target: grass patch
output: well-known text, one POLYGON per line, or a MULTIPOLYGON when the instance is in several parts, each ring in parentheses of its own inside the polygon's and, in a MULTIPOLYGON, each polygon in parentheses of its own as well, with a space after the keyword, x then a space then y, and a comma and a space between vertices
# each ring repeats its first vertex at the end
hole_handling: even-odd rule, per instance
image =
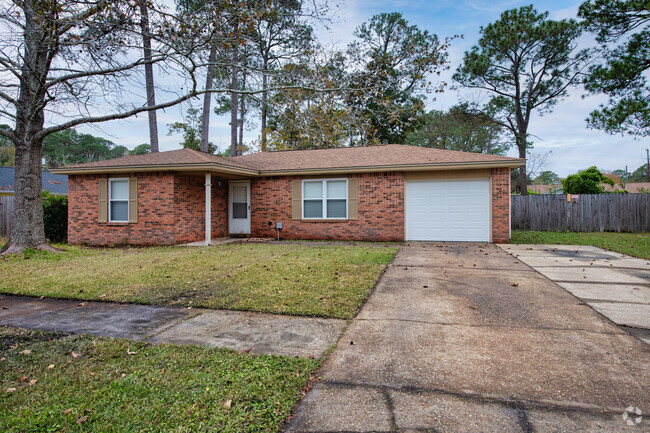
POLYGON ((28 250, 21 256, 10 257, 0 261, 0 292, 11 294, 166 305, 175 305, 326 317, 352 318, 376 282, 382 271, 397 251, 396 247, 282 244, 248 244, 247 243, 195 248, 178 246, 174 247, 91 249, 74 246, 65 247, 66 251, 57 254, 28 250))
POLYGON ((36 431, 100 431, 105 432, 196 431, 255 432, 278 431, 288 419, 291 409, 300 400, 300 391, 320 364, 315 360, 274 356, 243 354, 225 350, 187 346, 151 345, 124 340, 85 336, 61 336, 55 334, 0 327, 0 431, 11 432, 36 431), (7 392, 7 388, 15 388, 14 392, 7 392))
POLYGON ((512 231, 511 243, 528 244, 544 244, 591 245, 645 259, 650 259, 650 233, 624 233, 602 232, 553 232, 531 231, 512 231))

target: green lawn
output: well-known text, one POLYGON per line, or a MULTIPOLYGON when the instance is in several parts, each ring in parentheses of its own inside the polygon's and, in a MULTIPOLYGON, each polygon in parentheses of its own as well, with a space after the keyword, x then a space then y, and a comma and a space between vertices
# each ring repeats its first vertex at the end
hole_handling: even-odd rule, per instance
POLYGON ((516 244, 560 244, 591 245, 641 258, 650 259, 650 233, 624 233, 602 232, 581 232, 577 233, 569 232, 550 232, 528 231, 512 231, 511 243, 516 244))
POLYGON ((320 361, 276 356, 244 354, 226 350, 186 346, 152 345, 124 340, 85 336, 63 336, 59 334, 0 327, 0 432, 92 431, 113 432, 192 432, 196 431, 253 432, 279 431, 288 419, 292 408, 301 398, 301 389, 320 365, 320 361))
POLYGON ((63 246, 65 251, 59 254, 32 251, 0 260, 0 292, 10 294, 165 305, 174 305, 341 318, 352 318, 397 250, 394 246, 356 246, 324 245, 310 246, 293 243, 279 244, 261 244, 243 243, 208 247, 94 248, 63 246))

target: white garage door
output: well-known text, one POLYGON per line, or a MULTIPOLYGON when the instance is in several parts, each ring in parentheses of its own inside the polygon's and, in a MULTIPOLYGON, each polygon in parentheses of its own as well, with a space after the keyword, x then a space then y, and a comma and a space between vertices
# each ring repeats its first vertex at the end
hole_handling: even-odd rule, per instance
POLYGON ((490 231, 490 191, 488 179, 467 179, 463 180, 440 180, 406 181, 406 240, 451 241, 489 241, 490 231))

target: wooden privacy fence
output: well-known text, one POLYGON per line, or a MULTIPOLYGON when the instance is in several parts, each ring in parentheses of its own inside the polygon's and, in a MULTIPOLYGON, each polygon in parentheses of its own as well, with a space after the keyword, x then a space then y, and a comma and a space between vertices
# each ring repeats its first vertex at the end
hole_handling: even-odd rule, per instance
POLYGON ((12 218, 13 214, 14 198, 13 196, 0 196, 0 237, 8 237, 11 227, 12 218))
POLYGON ((610 194, 572 195, 569 200, 568 195, 539 195, 511 196, 512 230, 591 232, 605 231, 620 232, 650 232, 650 194, 610 194))

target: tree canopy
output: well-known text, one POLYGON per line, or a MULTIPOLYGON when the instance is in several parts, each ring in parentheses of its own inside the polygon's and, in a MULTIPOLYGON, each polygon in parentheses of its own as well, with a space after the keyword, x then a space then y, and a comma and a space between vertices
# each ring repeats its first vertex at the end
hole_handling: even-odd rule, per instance
POLYGON ((533 180, 533 184, 540 185, 557 185, 560 180, 559 175, 554 172, 549 170, 544 170, 533 180))
POLYGON ((73 129, 68 129, 48 135, 45 139, 43 145, 43 156, 46 168, 53 168, 82 163, 116 158, 128 155, 128 149, 124 146, 115 144, 109 140, 88 134, 81 134, 73 129))
POLYGON ((475 104, 464 102, 450 108, 447 112, 432 110, 422 116, 421 125, 407 135, 406 144, 452 150, 504 155, 511 146, 511 141, 503 140, 503 128, 492 118, 490 113, 483 110, 475 104))
POLYGON ((592 93, 604 93, 610 97, 608 104, 602 104, 599 109, 592 112, 587 120, 589 126, 611 133, 624 133, 641 136, 650 136, 650 89, 647 78, 647 73, 650 66, 650 9, 646 0, 590 0, 580 6, 578 15, 583 18, 585 27, 595 33, 600 46, 599 53, 605 62, 591 66, 587 77, 584 82, 586 89, 592 93))
POLYGON ((347 100, 348 105, 358 112, 357 116, 365 119, 364 129, 361 133, 361 143, 404 143, 407 134, 417 126, 420 118, 424 111, 424 95, 432 91, 442 91, 440 87, 433 86, 428 76, 446 67, 446 56, 447 41, 441 43, 437 36, 408 23, 400 13, 382 13, 372 17, 369 21, 360 25, 355 32, 356 40, 348 47, 348 54, 353 62, 362 66, 351 76, 351 87, 358 89, 349 93, 347 100))

